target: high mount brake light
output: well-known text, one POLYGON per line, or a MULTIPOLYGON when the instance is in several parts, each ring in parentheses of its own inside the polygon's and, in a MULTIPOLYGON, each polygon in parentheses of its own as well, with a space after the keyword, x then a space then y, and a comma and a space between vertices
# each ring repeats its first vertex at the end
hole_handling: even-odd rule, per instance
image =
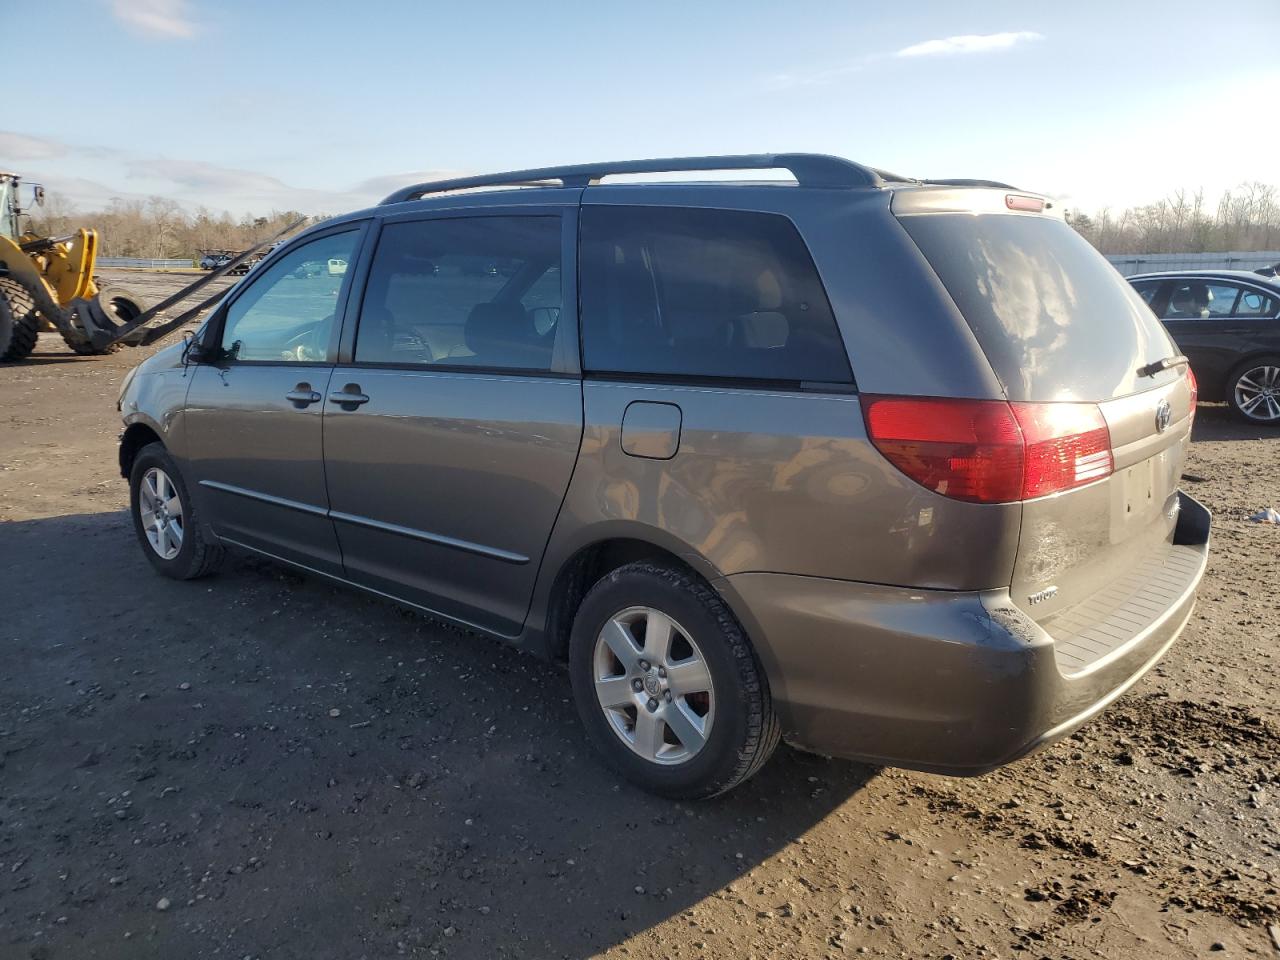
POLYGON ((1114 466, 1109 430, 1097 405, 1086 403, 1031 403, 984 400, 862 396, 864 416, 871 441, 892 464, 920 484, 949 498, 978 503, 1011 502, 1044 496, 1078 487, 1110 475, 1114 466))
POLYGON ((1007 209, 1034 212, 1042 212, 1046 206, 1046 202, 1043 198, 1014 194, 1009 194, 1004 197, 1007 209))

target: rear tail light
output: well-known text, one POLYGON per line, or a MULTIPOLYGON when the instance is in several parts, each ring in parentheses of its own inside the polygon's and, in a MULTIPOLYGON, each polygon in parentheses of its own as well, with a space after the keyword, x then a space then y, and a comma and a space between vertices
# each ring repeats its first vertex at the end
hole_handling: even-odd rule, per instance
POLYGON ((1078 487, 1110 475, 1114 466, 1109 431, 1097 405, 1082 403, 1011 403, 1007 401, 863 396, 863 409, 870 440, 891 463, 921 485, 949 498, 978 503, 1010 502, 1038 497, 1078 487))
POLYGON ((1189 411, 1190 424, 1193 424, 1198 400, 1198 382, 1192 369, 1188 363, 1186 371, 1187 380, 1190 393, 1190 413, 1189 411))

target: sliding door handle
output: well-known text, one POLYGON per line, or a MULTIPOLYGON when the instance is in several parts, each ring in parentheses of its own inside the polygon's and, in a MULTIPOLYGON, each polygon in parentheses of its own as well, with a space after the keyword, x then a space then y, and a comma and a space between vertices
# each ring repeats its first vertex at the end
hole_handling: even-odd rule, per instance
POLYGON ((362 392, 358 384, 350 383, 344 386, 342 390, 331 392, 328 398, 330 402, 337 404, 347 411, 353 411, 359 406, 368 402, 370 398, 362 392))

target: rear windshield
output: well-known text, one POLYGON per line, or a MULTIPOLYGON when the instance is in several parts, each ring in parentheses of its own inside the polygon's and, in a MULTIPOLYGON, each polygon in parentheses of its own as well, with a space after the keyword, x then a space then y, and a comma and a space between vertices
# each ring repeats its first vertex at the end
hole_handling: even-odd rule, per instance
POLYGON ((1138 376, 1138 368, 1178 352, 1158 321, 1111 265, 1065 222, 1047 217, 1010 215, 926 214, 901 217, 901 223, 927 258, 969 324, 998 377, 1013 400, 1103 400, 1151 388, 1178 375, 1169 371, 1153 379, 1138 376))

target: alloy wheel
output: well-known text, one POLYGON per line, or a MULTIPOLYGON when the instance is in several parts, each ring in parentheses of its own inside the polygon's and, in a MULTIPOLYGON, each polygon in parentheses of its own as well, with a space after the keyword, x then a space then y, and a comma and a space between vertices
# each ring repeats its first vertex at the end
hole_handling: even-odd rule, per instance
POLYGON ((176 486, 164 470, 153 466, 144 473, 139 490, 139 510, 142 526, 149 544, 160 558, 171 561, 181 551, 185 529, 183 505, 176 486))
POLYGON ((614 732, 635 754, 654 763, 670 765, 687 762, 705 746, 715 717, 715 695, 710 671, 703 654, 689 633, 665 613, 645 605, 626 608, 607 620, 596 641, 593 658, 593 676, 596 698, 614 732))
POLYGON ((1234 398, 1236 406, 1243 414, 1251 419, 1264 422, 1272 422, 1280 420, 1280 366, 1261 365, 1245 372, 1237 380, 1234 387, 1234 398))

